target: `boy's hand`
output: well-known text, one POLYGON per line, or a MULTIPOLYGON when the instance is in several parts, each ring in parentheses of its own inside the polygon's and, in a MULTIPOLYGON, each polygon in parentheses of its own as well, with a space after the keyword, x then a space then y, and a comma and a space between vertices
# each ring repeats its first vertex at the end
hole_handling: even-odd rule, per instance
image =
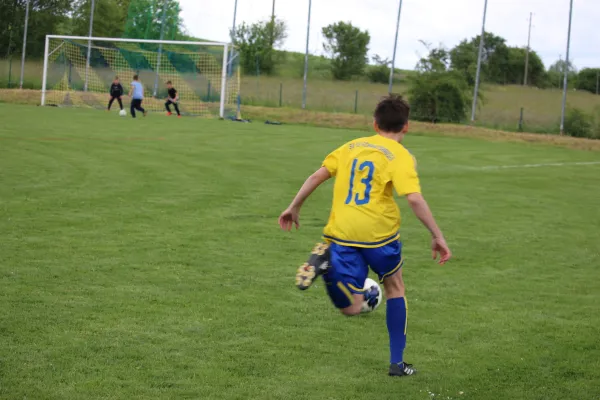
POLYGON ((279 224, 282 230, 291 231, 293 225, 295 224, 297 230, 299 227, 299 209, 289 207, 280 215, 279 220, 279 224))
POLYGON ((434 237, 432 240, 432 257, 435 261, 439 256, 438 264, 443 265, 451 258, 452 254, 444 238, 442 237, 434 237))

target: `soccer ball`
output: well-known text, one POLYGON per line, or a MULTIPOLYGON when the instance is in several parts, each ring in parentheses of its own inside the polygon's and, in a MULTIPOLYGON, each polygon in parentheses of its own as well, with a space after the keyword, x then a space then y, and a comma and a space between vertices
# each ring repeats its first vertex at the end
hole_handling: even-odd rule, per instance
POLYGON ((127 114, 125 110, 120 110, 119 114, 121 117, 125 117, 127 114))
POLYGON ((381 288, 377 282, 370 278, 366 278, 364 286, 365 294, 370 293, 371 295, 369 301, 365 300, 362 305, 361 313, 368 313, 376 310, 382 302, 383 297, 381 288))

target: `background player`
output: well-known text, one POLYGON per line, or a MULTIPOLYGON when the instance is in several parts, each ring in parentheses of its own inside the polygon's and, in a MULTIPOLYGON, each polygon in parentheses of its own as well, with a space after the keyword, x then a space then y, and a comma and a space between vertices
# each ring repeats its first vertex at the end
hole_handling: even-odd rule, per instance
POLYGON ((166 100, 165 105, 167 112, 168 116, 172 115, 171 108, 170 110, 170 106, 172 103, 174 107, 178 117, 181 117, 180 111, 178 105, 179 98, 177 90, 172 86, 172 82, 167 80, 166 84, 168 89, 168 96, 166 100))
POLYGON ((120 107, 120 110, 123 110, 122 96, 124 92, 124 90, 121 84, 120 83, 119 78, 120 77, 116 76, 110 88, 110 99, 108 104, 107 111, 110 111, 112 104, 116 98, 118 102, 120 107))
POLYGON ((132 99, 131 101, 130 112, 132 117, 136 119, 136 110, 143 112, 143 115, 146 116, 147 114, 146 109, 142 108, 142 104, 144 97, 144 89, 142 84, 139 80, 139 76, 137 74, 133 76, 133 81, 131 84, 129 95, 132 99))
POLYGON ((301 289, 307 289, 320 274, 324 278, 327 292, 335 306, 348 316, 360 314, 363 301, 372 301, 378 293, 366 292, 362 289, 370 266, 383 283, 387 302, 386 319, 390 342, 390 376, 403 376, 417 373, 412 365, 404 362, 403 355, 406 342, 407 312, 404 283, 402 277, 402 245, 399 239, 400 213, 393 196, 393 189, 401 196, 406 196, 410 207, 432 235, 432 255, 435 260, 439 254, 439 263, 443 264, 450 259, 451 253, 421 192, 416 166, 416 160, 400 143, 408 130, 409 105, 399 97, 390 96, 384 99, 377 105, 374 115, 374 128, 377 135, 357 139, 345 144, 327 156, 321 167, 307 179, 288 208, 279 216, 279 223, 282 229, 290 231, 294 224, 299 228, 299 213, 304 202, 316 188, 331 177, 335 177, 332 209, 324 234, 325 242, 317 245, 307 263, 299 268, 295 283, 301 289))

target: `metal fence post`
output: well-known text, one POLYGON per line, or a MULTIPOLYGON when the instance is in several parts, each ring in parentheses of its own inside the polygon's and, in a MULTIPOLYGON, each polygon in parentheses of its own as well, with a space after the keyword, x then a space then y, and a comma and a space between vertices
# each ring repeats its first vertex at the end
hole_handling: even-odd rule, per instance
POLYGON ((519 122, 518 127, 518 131, 521 132, 523 131, 523 125, 524 109, 525 108, 521 107, 520 112, 519 122))
POLYGON ((283 83, 280 83, 279 100, 279 107, 282 107, 283 88, 283 83))
POLYGON ((12 54, 9 58, 9 63, 8 80, 8 85, 7 85, 9 89, 11 88, 11 84, 12 84, 11 80, 12 76, 12 54))

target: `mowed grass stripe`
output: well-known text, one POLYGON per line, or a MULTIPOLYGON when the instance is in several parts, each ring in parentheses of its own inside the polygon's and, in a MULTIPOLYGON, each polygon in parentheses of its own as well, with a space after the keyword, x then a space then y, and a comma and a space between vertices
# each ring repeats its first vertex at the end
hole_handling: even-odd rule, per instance
POLYGON ((291 126, 269 126, 184 118, 177 120, 155 115, 135 121, 91 110, 46 109, 0 105, 4 136, 23 138, 0 141, 0 398, 61 399, 171 399, 192 398, 215 399, 353 399, 366 396, 388 399, 464 398, 473 399, 595 399, 600 391, 600 347, 597 337, 600 321, 597 311, 600 225, 598 170, 595 166, 486 170, 474 169, 492 165, 594 162, 598 154, 545 146, 425 136, 407 136, 406 145, 417 157, 425 193, 456 254, 454 262, 440 268, 430 260, 428 236, 401 200, 409 310, 407 361, 415 363, 421 374, 406 380, 391 380, 385 375, 388 357, 384 307, 373 314, 351 319, 340 316, 331 306, 320 283, 303 294, 294 288, 294 272, 321 233, 331 200, 330 182, 314 194, 301 213, 302 229, 291 234, 278 231, 276 219, 303 181, 332 149, 363 132, 291 126), (33 140, 40 137, 70 138, 56 141, 33 140), (125 141, 126 137, 166 139, 125 141))

